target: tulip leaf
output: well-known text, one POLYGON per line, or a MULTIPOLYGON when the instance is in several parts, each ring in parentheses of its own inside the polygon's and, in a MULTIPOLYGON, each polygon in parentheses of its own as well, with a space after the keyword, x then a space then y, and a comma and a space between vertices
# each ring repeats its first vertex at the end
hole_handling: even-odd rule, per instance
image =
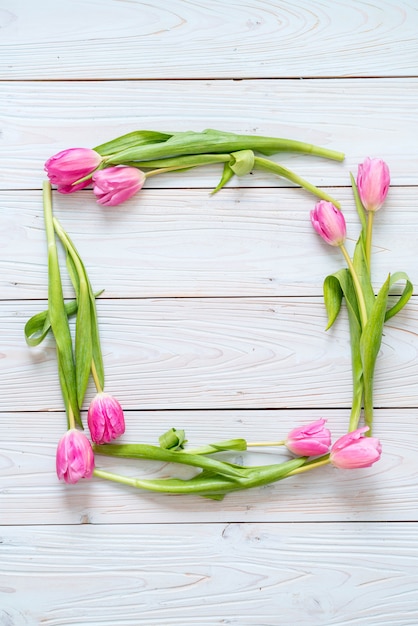
POLYGON ((94 150, 102 156, 107 156, 133 147, 163 142, 170 138, 173 135, 154 131, 150 131, 144 130, 142 131, 134 131, 115 139, 95 147, 94 150))
POLYGON ((361 223, 363 236, 365 236, 367 225, 366 226, 365 210, 360 198, 357 186, 354 177, 350 172, 350 176, 353 194, 354 199, 357 212, 361 223))
MULTIPOLYGON (((46 310, 33 315, 26 323, 24 329, 26 344, 32 347, 39 345, 45 338, 51 329, 51 324, 48 310, 46 310)), ((64 306, 67 317, 70 317, 76 313, 78 308, 76 299, 65 303, 64 306)), ((94 293, 94 297, 96 298, 102 294, 104 290, 94 293)))
POLYGON ((366 259, 363 233, 361 233, 356 244, 353 259, 353 263, 355 271, 359 280, 365 303, 367 314, 368 316, 371 311, 375 302, 375 296, 372 284, 371 285, 370 275, 366 259))
POLYGON ((390 283, 390 287, 400 280, 405 280, 405 286, 401 295, 397 301, 396 304, 389 308, 387 310, 385 314, 385 322, 391 318, 395 315, 402 310, 409 300, 413 292, 413 286, 408 277, 406 273, 402 272, 396 272, 391 276, 390 283))
POLYGON ((355 290, 349 270, 344 268, 325 278, 323 288, 325 304, 328 316, 328 321, 327 330, 332 326, 339 313, 343 296, 345 297, 346 305, 348 310, 358 322, 360 327, 360 321, 359 310, 355 290))
POLYGON ((380 349, 385 318, 390 281, 390 274, 376 297, 374 305, 368 317, 368 321, 362 332, 360 342, 360 351, 363 370, 365 422, 370 428, 367 434, 371 435, 371 431, 373 415, 373 383, 376 360, 380 349))
POLYGON ((159 444, 161 448, 169 450, 175 450, 182 449, 187 441, 185 437, 185 431, 172 428, 171 429, 159 437, 159 444))
POLYGON ((237 152, 231 153, 231 159, 229 163, 231 170, 238 176, 243 176, 249 174, 252 170, 254 166, 254 162, 255 158, 252 150, 242 150, 237 152))
POLYGON ((76 374, 71 335, 68 320, 67 313, 65 308, 55 235, 52 208, 52 190, 49 182, 43 182, 43 199, 46 235, 48 244, 48 312, 50 324, 56 342, 60 384, 67 412, 69 425, 71 421, 70 414, 72 414, 76 422, 82 427, 76 392, 76 374))
POLYGON ((219 191, 221 189, 233 178, 234 174, 234 173, 229 163, 225 163, 224 166, 223 171, 220 182, 218 184, 213 190, 210 195, 213 195, 219 191))
MULTIPOLYGON (((113 164, 124 164, 129 161, 146 161, 150 160, 190 154, 220 153, 225 152, 229 153, 242 150, 253 150, 266 155, 271 155, 278 152, 292 152, 316 155, 340 161, 344 159, 343 153, 302 142, 280 138, 246 135, 240 135, 211 129, 207 129, 201 132, 190 131, 167 134, 168 139, 159 138, 154 142, 146 140, 135 143, 135 136, 128 137, 125 141, 128 146, 114 154, 114 144, 111 149, 112 155, 106 162, 113 164)), ((110 147, 106 144, 95 149, 99 152, 105 149, 108 154, 110 147)), ((141 140, 143 131, 138 131, 141 140)))

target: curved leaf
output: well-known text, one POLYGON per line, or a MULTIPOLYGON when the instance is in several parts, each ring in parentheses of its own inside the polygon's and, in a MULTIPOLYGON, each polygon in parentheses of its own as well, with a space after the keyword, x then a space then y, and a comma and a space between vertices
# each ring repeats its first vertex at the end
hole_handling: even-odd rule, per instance
POLYGON ((391 276, 390 283, 390 287, 400 280, 405 280, 405 286, 401 295, 396 303, 386 311, 385 316, 385 322, 391 318, 399 312, 406 305, 410 298, 413 292, 413 286, 408 277, 406 273, 402 272, 396 272, 391 276))

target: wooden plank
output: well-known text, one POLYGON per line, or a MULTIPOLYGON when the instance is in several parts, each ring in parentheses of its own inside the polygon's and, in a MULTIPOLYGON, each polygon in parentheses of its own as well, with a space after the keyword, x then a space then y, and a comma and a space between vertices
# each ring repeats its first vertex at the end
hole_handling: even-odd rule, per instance
POLYGON ((41 0, 35 5, 24 0, 7 0, 2 3, 2 36, 0 77, 14 80, 47 79, 70 79, 193 78, 212 77, 235 78, 345 76, 395 76, 416 74, 418 57, 416 37, 418 17, 415 5, 405 0, 385 0, 383 5, 362 0, 345 3, 328 0, 313 4, 310 0, 295 0, 291 4, 277 0, 235 0, 226 3, 221 0, 200 0, 197 4, 182 0, 155 0, 151 3, 138 1, 122 3, 112 0, 102 0, 99 11, 94 0, 86 0, 75 5, 69 0, 54 4, 41 0))
POLYGON ((97 527, 4 528, 2 532, 2 601, 0 616, 3 624, 27 625, 77 623, 98 626, 107 624, 155 626, 235 624, 242 626, 275 626, 279 623, 303 626, 307 624, 349 626, 356 622, 366 626, 416 626, 418 615, 416 524, 321 524, 259 524, 149 525, 97 527))
MULTIPOLYGON (((322 298, 216 299, 126 300, 122 308, 120 300, 100 300, 98 307, 108 389, 118 394, 127 408, 159 409, 222 408, 345 407, 351 404, 351 367, 348 326, 344 313, 331 332, 325 333, 326 319, 322 298)), ((0 400, 0 410, 25 410, 62 409, 62 402, 57 379, 54 342, 50 339, 37 348, 28 348, 24 343, 23 329, 26 319, 39 310, 39 306, 26 303, 7 303, 2 307, 1 319, 4 336, 0 364, 0 384, 3 388, 0 400), (25 380, 25 394, 21 395, 22 381, 25 380)), ((375 399, 377 406, 413 407, 418 395, 418 372, 416 323, 418 302, 415 298, 408 307, 386 325, 376 372, 375 399)))
MULTIPOLYGON (((416 185, 416 147, 411 138, 411 128, 418 126, 418 79, 399 79, 330 80, 186 81, 144 81, 28 83, 3 82, 0 97, 0 112, 4 128, 0 158, 0 188, 5 189, 40 189, 44 162, 55 153, 72 146, 92 147, 122 134, 142 128, 167 131, 202 130, 209 127, 245 134, 269 135, 311 142, 347 153, 344 164, 306 156, 282 156, 277 160, 319 186, 349 184, 349 171, 356 171, 358 163, 369 155, 385 159, 390 165, 394 184, 416 185)), ((218 167, 188 173, 167 175, 153 178, 152 187, 184 188, 199 187, 214 188, 220 175, 218 167)), ((253 174, 240 181, 247 186, 278 186, 278 179, 274 176, 253 174)))
MULTIPOLYGON (((114 209, 99 207, 86 191, 73 195, 54 194, 54 211, 78 248, 86 266, 94 289, 104 288, 106 298, 225 296, 321 296, 324 277, 345 265, 342 255, 322 242, 310 225, 309 214, 316 200, 302 190, 292 189, 228 189, 211 198, 207 190, 162 190, 144 189, 136 199, 114 209)), ((0 193, 0 237, 2 252, 0 263, 0 291, 2 299, 45 298, 47 293, 46 248, 40 192, 4 192, 0 193)), ((384 281, 388 272, 405 270, 414 284, 418 284, 418 266, 413 260, 418 244, 418 214, 415 206, 416 188, 393 187, 390 191, 385 207, 376 215, 373 254, 373 278, 377 289, 384 281)), ((341 200, 347 222, 348 236, 347 247, 351 253, 359 232, 358 217, 353 205, 351 189, 331 188, 329 193, 341 200)), ((74 297, 63 262, 62 270, 66 296, 74 297)))
MULTIPOLYGON (((163 524, 195 522, 230 522, 273 521, 278 522, 335 521, 409 521, 418 519, 417 487, 418 479, 416 459, 418 455, 416 409, 376 409, 375 434, 382 442, 383 450, 382 459, 371 468, 352 470, 338 470, 332 467, 324 467, 268 486, 227 495, 223 501, 217 502, 197 496, 171 496, 138 490, 97 478, 70 486, 58 481, 55 471, 55 454, 57 443, 67 427, 65 416, 59 412, 22 413, 14 412, 0 414, 2 437, 0 444, 0 525, 99 524, 133 524, 142 523, 163 524)), ((307 408, 298 410, 150 411, 138 410, 126 412, 126 433, 120 441, 158 444, 158 436, 172 427, 185 429, 190 446, 194 446, 232 438, 245 438, 249 441, 276 441, 284 438, 292 428, 326 416, 334 440, 346 432, 349 416, 349 409, 315 410, 307 408)), ((185 478, 191 475, 187 468, 177 468, 154 462, 128 460, 124 462, 98 455, 95 462, 99 468, 129 476, 140 476, 144 478, 175 476, 185 478)), ((278 462, 289 457, 285 449, 268 448, 261 452, 236 453, 229 457, 239 463, 258 464, 278 462)))

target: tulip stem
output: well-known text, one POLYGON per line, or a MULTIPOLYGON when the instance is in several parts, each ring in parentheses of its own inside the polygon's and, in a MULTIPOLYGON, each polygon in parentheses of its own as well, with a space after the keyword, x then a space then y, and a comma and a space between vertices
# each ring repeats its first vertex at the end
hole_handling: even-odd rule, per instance
POLYGON ((329 454, 326 456, 312 462, 309 462, 295 469, 290 471, 286 476, 291 476, 297 474, 305 472, 318 467, 324 466, 330 463, 330 459, 329 454))
POLYGON ((364 297, 358 277, 351 259, 343 243, 339 245, 340 249, 346 261, 352 277, 357 297, 362 325, 363 329, 366 325, 368 316, 365 302, 364 297))
POLYGON ((374 211, 368 211, 367 220, 366 242, 365 243, 365 254, 367 267, 370 275, 371 269, 371 256, 372 240, 372 236, 374 217, 374 211))
POLYGON ((94 360, 94 358, 91 363, 91 371, 96 388, 97 392, 99 393, 103 392, 103 389, 101 385, 97 371, 94 360))
POLYGON ((270 160, 259 157, 254 157, 254 169, 260 169, 269 171, 300 186, 314 195, 322 199, 333 203, 337 208, 341 208, 340 203, 325 192, 307 181, 295 173, 288 169, 270 160))

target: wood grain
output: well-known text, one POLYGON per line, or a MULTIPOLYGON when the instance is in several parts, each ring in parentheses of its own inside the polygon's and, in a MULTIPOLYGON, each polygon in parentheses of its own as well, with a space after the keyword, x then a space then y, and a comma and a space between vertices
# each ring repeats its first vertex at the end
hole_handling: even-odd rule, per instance
POLYGON ((199 526, 191 525, 127 526, 40 528, 2 529, 3 574, 0 617, 4 625, 26 626, 82 623, 88 625, 103 626, 107 624, 155 626, 166 625, 209 626, 225 624, 240 626, 278 626, 278 616, 286 616, 299 626, 314 625, 350 626, 354 623, 370 626, 416 626, 418 615, 416 524, 321 524, 217 524, 199 526), (347 562, 355 562, 352 568, 347 567, 347 562))
POLYGON ((227 78, 374 76, 416 75, 418 54, 416 36, 418 17, 416 5, 405 0, 386 0, 378 5, 362 0, 353 2, 326 0, 316 4, 306 0, 296 0, 290 3, 279 0, 234 0, 226 3, 221 0, 202 0, 192 3, 182 0, 154 0, 151 4, 136 0, 122 3, 115 0, 101 0, 99 9, 93 0, 80 2, 62 1, 57 5, 41 0, 35 5, 24 0, 7 0, 2 2, 1 23, 2 30, 0 78, 17 80, 44 79, 116 79, 149 78, 153 79, 218 77, 227 78))
MULTIPOLYGON (((123 134, 141 128, 164 131, 203 130, 208 127, 245 134, 253 134, 283 137, 310 142, 347 153, 344 164, 311 157, 280 156, 278 161, 319 186, 349 185, 349 175, 366 156, 384 158, 391 167, 393 185, 416 185, 416 146, 411 136, 411 128, 418 126, 418 78, 399 79, 327 80, 188 81, 38 82, 4 82, 0 91, 0 114, 3 129, 0 157, 0 189, 41 189, 44 162, 58 151, 74 146, 92 147, 123 134)), ((152 188, 201 187, 213 189, 221 175, 217 167, 187 173, 153 177, 152 188)), ((240 181, 245 186, 276 186, 280 184, 277 176, 253 174, 240 181)))
MULTIPOLYGON (((117 393, 127 408, 161 409, 222 408, 351 407, 351 362, 347 321, 342 316, 331 332, 325 333, 326 319, 322 298, 180 299, 125 300, 122 308, 119 300, 100 300, 98 305, 108 390, 117 393)), ((23 303, 13 303, 2 306, 1 321, 4 337, 0 362, 0 383, 3 389, 0 399, 0 411, 62 409, 62 401, 57 379, 54 341, 49 339, 37 348, 28 348, 24 342, 23 328, 27 318, 40 308, 23 303), (19 393, 24 382, 25 394, 19 393)), ((418 394, 418 340, 416 325, 418 303, 415 298, 406 309, 387 323, 376 370, 375 391, 375 406, 415 407, 418 394)))
MULTIPOLYGON (((227 189, 212 198, 207 190, 165 190, 143 189, 136 198, 114 209, 98 207, 88 191, 71 195, 54 194, 54 211, 78 248, 86 266, 94 289, 105 289, 105 298, 184 297, 321 296, 324 277, 345 265, 342 255, 325 244, 315 233, 310 223, 309 213, 317 199, 303 191, 294 189, 245 189, 227 189)), ((45 299, 47 292, 46 249, 41 192, 4 192, 0 193, 0 290, 2 299, 45 299)), ((414 285, 418 285, 418 267, 413 259, 418 245, 418 213, 416 209, 416 187, 392 187, 383 210, 376 215, 373 251, 373 279, 377 290, 391 271, 406 270, 414 285)), ((341 201, 347 223, 348 235, 347 248, 352 251, 359 232, 359 221, 354 207, 351 189, 330 187, 329 192, 341 201)), ((63 262, 62 273, 67 297, 74 297, 63 262)))

